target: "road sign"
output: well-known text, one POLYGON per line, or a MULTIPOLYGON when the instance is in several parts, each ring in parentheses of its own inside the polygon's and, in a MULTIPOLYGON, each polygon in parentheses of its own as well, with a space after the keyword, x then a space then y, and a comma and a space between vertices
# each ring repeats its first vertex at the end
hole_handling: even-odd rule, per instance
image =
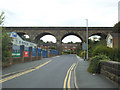
POLYGON ((12 37, 17 37, 17 33, 16 32, 12 32, 12 37))
POLYGON ((13 52, 12 55, 12 57, 20 57, 20 52, 13 52))
POLYGON ((82 50, 87 50, 87 45, 84 41, 84 43, 82 43, 82 50))
POLYGON ((28 51, 24 51, 24 57, 28 57, 29 56, 29 52, 28 51))

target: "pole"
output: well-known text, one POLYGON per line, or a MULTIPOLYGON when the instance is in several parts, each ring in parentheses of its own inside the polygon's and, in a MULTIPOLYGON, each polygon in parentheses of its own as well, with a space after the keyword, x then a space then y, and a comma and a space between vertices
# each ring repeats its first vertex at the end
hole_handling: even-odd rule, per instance
POLYGON ((84 62, 85 60, 85 49, 84 51, 84 62))
POLYGON ((86 58, 88 61, 88 19, 86 19, 86 39, 87 49, 87 53, 86 58))

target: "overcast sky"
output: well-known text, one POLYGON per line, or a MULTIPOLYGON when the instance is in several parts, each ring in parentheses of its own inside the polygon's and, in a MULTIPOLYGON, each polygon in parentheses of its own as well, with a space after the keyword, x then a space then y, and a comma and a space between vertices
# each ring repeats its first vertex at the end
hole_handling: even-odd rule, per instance
POLYGON ((99 27, 103 26, 105 27, 114 26, 114 24, 118 22, 118 1, 120 0, 1 0, 0 3, 0 12, 3 11, 5 12, 5 19, 4 26, 86 26, 86 21, 83 19, 88 19, 89 23, 89 26, 94 26, 99 27))

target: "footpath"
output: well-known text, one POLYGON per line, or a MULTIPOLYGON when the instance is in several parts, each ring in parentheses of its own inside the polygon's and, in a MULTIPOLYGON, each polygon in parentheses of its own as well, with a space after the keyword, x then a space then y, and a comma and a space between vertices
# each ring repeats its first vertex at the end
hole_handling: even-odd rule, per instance
POLYGON ((49 58, 45 58, 41 60, 38 60, 30 62, 21 63, 12 65, 12 66, 4 68, 3 70, 2 68, 2 77, 4 77, 14 74, 25 71, 26 70, 28 70, 42 64, 48 61, 49 60, 51 59, 49 58))
POLYGON ((107 79, 103 76, 99 74, 92 74, 87 71, 88 65, 89 67, 89 62, 88 61, 84 61, 82 58, 78 58, 79 60, 76 67, 75 72, 75 78, 76 76, 75 81, 75 86, 76 88, 81 90, 87 88, 91 90, 92 87, 94 90, 96 90, 96 88, 102 90, 120 90, 117 86, 118 85, 116 85, 109 80, 107 79), (100 89, 101 88, 103 89, 100 89))

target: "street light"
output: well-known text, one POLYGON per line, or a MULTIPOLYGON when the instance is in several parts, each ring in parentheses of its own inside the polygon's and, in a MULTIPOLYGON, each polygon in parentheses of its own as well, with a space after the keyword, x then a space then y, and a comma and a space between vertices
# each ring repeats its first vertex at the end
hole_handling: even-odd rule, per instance
POLYGON ((86 20, 86 42, 87 46, 86 44, 87 48, 87 53, 86 58, 88 61, 88 19, 84 19, 86 20))

